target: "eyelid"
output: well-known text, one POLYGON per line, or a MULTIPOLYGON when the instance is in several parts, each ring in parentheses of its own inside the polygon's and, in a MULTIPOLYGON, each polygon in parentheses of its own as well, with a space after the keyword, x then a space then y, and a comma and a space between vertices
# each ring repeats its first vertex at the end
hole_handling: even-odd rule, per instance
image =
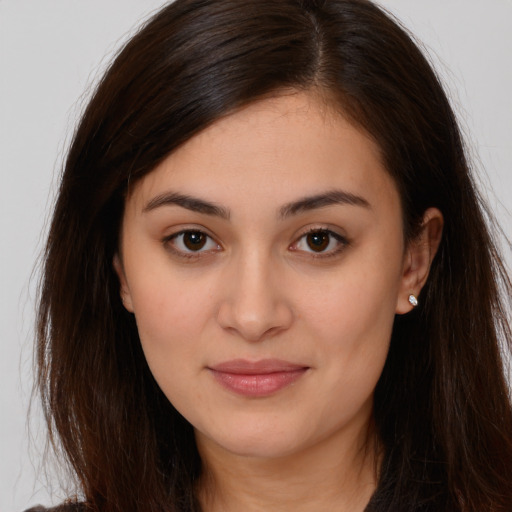
POLYGON ((340 254, 346 247, 350 245, 350 242, 348 238, 331 228, 325 226, 316 226, 310 227, 303 231, 290 246, 289 249, 298 253, 302 253, 305 257, 320 258, 329 258, 340 254), (302 239, 312 233, 324 233, 332 237, 338 242, 338 246, 334 249, 328 250, 330 251, 318 252, 298 249, 297 246, 302 239))
MULTIPOLYGON (((222 246, 208 230, 202 226, 193 225, 189 226, 180 226, 177 230, 162 238, 162 243, 167 250, 178 257, 185 259, 196 259, 210 255, 223 250, 222 246), (202 234, 215 244, 215 248, 200 249, 196 251, 190 250, 183 250, 176 247, 172 241, 180 236, 191 232, 196 232, 202 234)), ((325 225, 318 225, 309 227, 303 230, 293 243, 289 246, 289 250, 297 253, 304 257, 315 258, 329 258, 340 254, 350 243, 349 239, 332 228, 325 225), (336 248, 321 252, 312 251, 296 248, 300 241, 311 233, 324 233, 336 240, 338 244, 336 248)))
POLYGON ((222 247, 218 241, 204 227, 194 226, 180 226, 180 228, 172 233, 162 238, 162 243, 165 248, 174 255, 186 259, 195 259, 206 256, 214 252, 222 251, 222 247), (217 246, 213 249, 206 249, 200 248, 198 251, 178 249, 172 242, 177 238, 187 233, 200 233, 205 236, 217 246))

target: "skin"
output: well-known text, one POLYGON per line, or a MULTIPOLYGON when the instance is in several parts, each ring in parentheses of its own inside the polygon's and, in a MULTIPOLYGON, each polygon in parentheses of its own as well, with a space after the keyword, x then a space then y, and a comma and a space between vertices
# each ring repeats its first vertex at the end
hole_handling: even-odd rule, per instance
POLYGON ((119 254, 113 262, 121 282, 121 296, 126 308, 135 314, 144 353, 157 382, 171 402, 194 427, 198 448, 206 469, 198 490, 205 511, 363 510, 375 488, 378 459, 372 428, 373 393, 385 362, 395 315, 410 312, 409 294, 419 295, 441 236, 442 216, 436 209, 426 210, 422 232, 414 243, 404 244, 400 199, 394 182, 383 166, 377 145, 363 132, 305 92, 264 99, 223 118, 180 147, 132 189, 126 201, 119 254), (210 369, 217 364, 239 358, 250 361, 278 358, 307 368, 293 384, 263 397, 245 397, 219 384, 210 369), (299 200, 340 190, 347 201, 296 207, 299 200), (178 194, 212 203, 218 210, 192 212, 197 203, 174 203, 178 194), (201 250, 190 250, 190 235, 179 235, 186 230, 207 234, 201 250), (327 244, 319 248, 311 243, 311 230, 327 244))

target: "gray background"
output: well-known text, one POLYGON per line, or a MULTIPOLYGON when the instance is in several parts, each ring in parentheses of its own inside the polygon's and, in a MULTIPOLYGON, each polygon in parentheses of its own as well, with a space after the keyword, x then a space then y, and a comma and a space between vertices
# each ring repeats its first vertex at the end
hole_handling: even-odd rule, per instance
MULTIPOLYGON (((44 432, 36 400, 32 410, 30 435, 27 424, 27 412, 30 402, 34 296, 37 273, 35 262, 42 247, 49 209, 53 200, 59 168, 76 119, 90 87, 115 51, 139 21, 165 2, 161 0, 0 0, 0 238, 1 242, 0 319, 1 346, 0 377, 0 512, 20 511, 32 503, 53 504, 64 498, 55 485, 47 487, 40 467, 44 448, 44 432)), ((382 0, 428 48, 432 59, 447 86, 471 148, 478 169, 486 168, 486 174, 479 172, 482 187, 508 236, 512 236, 512 219, 507 211, 512 209, 512 0, 382 0)))

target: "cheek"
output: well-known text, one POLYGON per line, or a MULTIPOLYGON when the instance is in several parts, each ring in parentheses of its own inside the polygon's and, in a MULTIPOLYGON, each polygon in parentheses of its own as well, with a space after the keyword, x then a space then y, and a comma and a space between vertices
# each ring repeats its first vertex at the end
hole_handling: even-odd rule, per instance
POLYGON ((366 264, 360 264, 363 260, 346 265, 340 273, 325 280, 321 287, 305 287, 301 294, 302 329, 307 332, 307 338, 316 340, 315 355, 318 365, 327 370, 326 377, 333 389, 333 396, 343 396, 344 405, 348 408, 355 407, 371 395, 382 371, 388 352, 395 315, 396 302, 400 283, 400 266, 386 267, 373 259, 366 264))
POLYGON ((311 312, 314 318, 309 325, 314 327, 317 343, 315 356, 320 383, 316 389, 324 389, 324 400, 319 402, 315 396, 309 398, 316 403, 318 408, 317 415, 324 419, 326 430, 335 429, 342 425, 348 425, 371 414, 374 390, 380 377, 387 357, 394 316, 392 309, 380 307, 376 304, 368 303, 368 299, 362 291, 347 295, 339 295, 330 303, 329 307, 317 308, 311 312))
POLYGON ((139 276, 132 284, 131 294, 140 340, 148 363, 155 377, 161 386, 165 388, 165 380, 171 377, 175 370, 184 371, 192 367, 183 363, 201 354, 202 334, 205 324, 212 315, 210 294, 206 285, 199 289, 178 275, 160 272, 155 267, 152 271, 139 276))
POLYGON ((393 323, 399 286, 399 281, 376 271, 372 273, 366 272, 360 272, 356 269, 345 268, 342 276, 334 276, 326 281, 321 288, 307 287, 300 292, 302 310, 307 321, 318 333, 320 338, 329 340, 336 347, 342 349, 352 349, 364 348, 367 344, 374 345, 384 339, 388 340, 393 323))
POLYGON ((170 402, 181 411, 188 411, 191 403, 198 403, 201 399, 201 388, 189 385, 198 379, 201 359, 204 350, 201 344, 201 334, 199 324, 201 320, 201 305, 191 297, 164 286, 161 281, 146 293, 141 290, 135 301, 135 316, 142 348, 149 368, 159 386, 170 402))

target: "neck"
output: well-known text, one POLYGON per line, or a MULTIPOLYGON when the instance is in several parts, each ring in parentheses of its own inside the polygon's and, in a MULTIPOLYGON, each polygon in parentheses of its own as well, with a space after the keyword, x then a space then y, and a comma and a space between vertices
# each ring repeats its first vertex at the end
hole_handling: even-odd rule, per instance
POLYGON ((305 512, 324 510, 335 510, 341 512, 362 512, 376 488, 378 459, 374 430, 368 428, 356 433, 337 433, 298 453, 274 458, 247 457, 227 452, 221 447, 197 434, 196 438, 204 469, 199 485, 198 492, 204 512, 254 512, 263 510, 305 512))

